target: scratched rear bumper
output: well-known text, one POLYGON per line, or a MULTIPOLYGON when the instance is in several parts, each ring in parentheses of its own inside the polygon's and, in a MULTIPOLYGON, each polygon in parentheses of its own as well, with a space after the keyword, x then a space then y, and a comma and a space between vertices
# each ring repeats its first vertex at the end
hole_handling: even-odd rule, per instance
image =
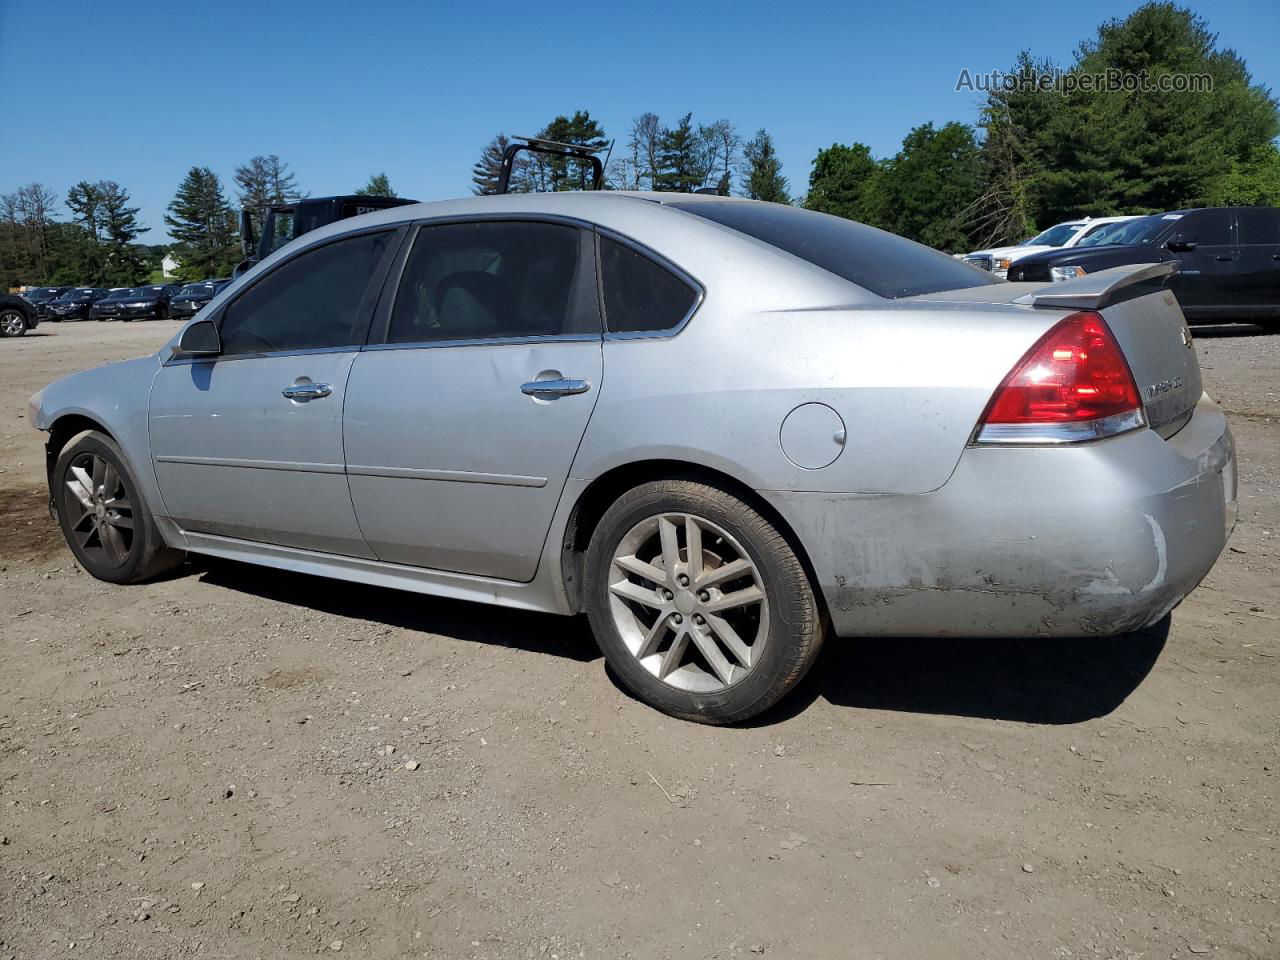
POLYGON ((1072 448, 971 448, 965 452, 949 482, 933 493, 909 496, 871 496, 781 492, 766 494, 795 528, 810 557, 839 635, 884 636, 1067 636, 1120 634, 1157 622, 1195 588, 1221 553, 1236 517, 1236 468, 1233 438, 1221 410, 1205 394, 1188 424, 1168 441, 1147 430, 1072 448))

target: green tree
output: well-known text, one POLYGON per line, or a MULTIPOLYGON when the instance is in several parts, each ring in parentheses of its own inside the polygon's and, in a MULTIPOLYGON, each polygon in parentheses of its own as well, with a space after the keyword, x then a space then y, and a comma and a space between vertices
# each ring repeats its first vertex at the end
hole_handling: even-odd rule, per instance
MULTIPOLYGON (((1280 109, 1268 90, 1255 83, 1237 53, 1220 47, 1204 19, 1170 2, 1146 3, 1126 18, 1102 23, 1095 37, 1081 44, 1064 80, 1051 89, 1023 89, 990 93, 983 111, 989 210, 1006 212, 1011 236, 1029 219, 1043 225, 1083 214, 1142 213, 1207 203, 1224 191, 1224 182, 1250 163, 1252 156, 1280 133, 1280 109), (1155 82, 1164 77, 1208 77, 1211 90, 1164 90, 1132 84, 1126 89, 1085 89, 1076 78, 1106 74, 1145 75, 1155 82)), ((1052 65, 1023 53, 1014 70, 1041 70, 1052 65)))
POLYGON ((262 210, 268 206, 290 203, 306 195, 297 187, 295 175, 276 154, 258 155, 236 168, 234 179, 238 189, 238 200, 242 208, 249 210, 255 232, 260 232, 263 218, 262 210))
POLYGON ((828 148, 819 150, 814 162, 804 206, 809 209, 865 222, 870 218, 869 205, 877 187, 880 168, 867 145, 856 142, 850 145, 834 144, 828 148))
POLYGON ((104 251, 104 281, 109 286, 131 286, 144 282, 150 274, 144 252, 136 242, 139 236, 150 229, 140 225, 137 219, 138 207, 129 205, 130 194, 115 181, 104 180, 97 183, 101 229, 100 243, 104 251))
MULTIPOLYGON (((476 196, 497 194, 504 154, 512 140, 504 133, 498 133, 484 148, 479 159, 473 166, 472 174, 473 192, 476 196)), ((523 153, 516 155, 508 186, 509 192, 523 192, 527 187, 527 155, 523 153)))
POLYGON ((54 241, 58 228, 51 217, 58 198, 41 183, 30 183, 10 194, 0 195, 0 289, 31 283, 45 283, 56 267, 53 254, 54 241))
POLYGON ((177 257, 181 262, 180 277, 192 280, 227 274, 239 260, 234 215, 226 200, 219 177, 208 167, 193 167, 182 181, 164 219, 170 234, 177 243, 177 257))
POLYGON ((372 175, 365 186, 356 190, 354 195, 367 196, 398 197, 398 195, 391 186, 388 176, 384 171, 376 174, 372 175))
POLYGON ((659 191, 692 192, 704 186, 707 175, 706 142, 692 126, 692 113, 686 113, 674 128, 664 128, 661 134, 658 147, 657 167, 653 188, 659 191))
MULTIPOLYGON (((568 158, 534 153, 529 156, 524 188, 539 191, 585 190, 591 187, 592 172, 590 163, 568 158)), ((572 116, 558 115, 537 134, 537 138, 601 149, 608 143, 603 128, 584 110, 577 110, 572 116)))
POLYGON ((983 190, 981 155, 971 127, 951 121, 938 129, 927 123, 913 129, 904 139, 901 151, 884 164, 867 205, 868 220, 874 225, 937 248, 957 251, 970 248, 964 217, 983 190))
POLYGON ((1219 181, 1211 198, 1213 205, 1261 205, 1280 206, 1280 152, 1274 143, 1268 143, 1255 149, 1245 162, 1233 161, 1229 173, 1219 181))
POLYGON ((106 283, 106 250, 102 240, 104 215, 102 194, 98 184, 82 180, 69 189, 65 202, 72 214, 72 220, 78 227, 82 234, 78 241, 69 245, 65 251, 74 259, 76 270, 83 279, 77 282, 97 285, 106 283))
POLYGON ((772 139, 765 129, 761 128, 751 140, 747 142, 743 149, 745 165, 744 186, 745 193, 749 198, 787 204, 791 202, 788 180, 781 174, 781 163, 776 153, 772 139))

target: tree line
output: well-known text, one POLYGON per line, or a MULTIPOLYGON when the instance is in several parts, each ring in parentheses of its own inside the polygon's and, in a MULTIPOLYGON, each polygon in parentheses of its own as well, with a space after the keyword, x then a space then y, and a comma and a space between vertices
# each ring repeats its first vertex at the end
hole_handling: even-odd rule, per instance
MULTIPOLYGON (((894 155, 880 158, 863 142, 835 143, 816 152, 804 195, 793 196, 771 136, 763 127, 748 138, 727 118, 701 123, 688 112, 669 123, 650 111, 635 117, 624 137, 611 139, 587 110, 558 115, 536 133, 540 138, 604 149, 606 189, 713 192, 801 206, 867 223, 945 250, 956 251, 1022 239, 1047 226, 1076 216, 1153 213, 1181 207, 1254 203, 1280 205, 1280 106, 1267 88, 1255 82, 1237 53, 1221 46, 1203 18, 1170 2, 1151 2, 1130 15, 1104 22, 1064 68, 1026 50, 1015 59, 1010 76, 1053 81, 997 86, 985 93, 977 123, 925 123, 911 129, 894 155), (1071 82, 1073 77, 1109 75, 1208 75, 1213 87, 1203 92, 1099 88, 1071 82)), ((62 197, 71 219, 56 217, 60 197, 37 182, 0 197, 0 283, 85 283, 123 285, 144 281, 164 248, 138 242, 150 228, 140 223, 128 191, 114 180, 80 181, 62 197)), ((219 176, 207 166, 191 167, 163 216, 186 279, 226 275, 240 258, 238 221, 219 176)), ((305 197, 288 165, 275 155, 257 156, 234 170, 235 199, 251 211, 305 197)), ((590 187, 590 167, 574 158, 520 153, 511 173, 511 191, 575 190, 590 187)), ((503 155, 512 139, 500 132, 482 150, 470 177, 475 194, 496 193, 503 155)), ((377 173, 356 194, 396 195, 385 173, 377 173)))
MULTIPOLYGON (((138 221, 139 208, 132 205, 129 191, 113 180, 79 181, 61 197, 41 183, 32 183, 0 197, 0 289, 33 284, 121 287, 147 283, 165 252, 172 251, 181 265, 178 276, 187 281, 227 275, 242 258, 237 215, 219 176, 208 166, 193 166, 181 181, 163 219, 173 243, 150 245, 138 242, 151 228, 138 221), (57 215, 60 201, 71 214, 65 221, 57 215)), ((288 165, 275 155, 255 156, 234 170, 235 199, 241 207, 249 209, 256 230, 261 228, 260 210, 268 205, 291 202, 305 197, 288 165)), ((377 173, 354 194, 396 196, 386 173, 377 173)))

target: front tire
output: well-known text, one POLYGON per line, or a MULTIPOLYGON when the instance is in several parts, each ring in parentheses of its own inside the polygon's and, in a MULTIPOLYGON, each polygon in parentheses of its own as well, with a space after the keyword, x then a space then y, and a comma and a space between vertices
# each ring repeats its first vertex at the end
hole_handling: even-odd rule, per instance
POLYGON ((26 319, 23 313, 15 308, 0 309, 0 336, 7 338, 24 336, 28 329, 26 319))
POLYGON ((585 576, 587 615, 605 657, 624 684, 642 700, 671 715, 700 723, 725 724, 743 721, 771 707, 798 683, 817 658, 826 628, 821 609, 805 569, 786 538, 764 516, 738 496, 698 481, 664 480, 643 484, 620 497, 601 518, 588 547, 585 576))
POLYGON ((120 449, 110 437, 98 431, 84 431, 73 438, 61 451, 53 472, 51 495, 62 532, 77 561, 95 578, 118 584, 139 583, 159 575, 182 561, 184 554, 166 546, 120 449))

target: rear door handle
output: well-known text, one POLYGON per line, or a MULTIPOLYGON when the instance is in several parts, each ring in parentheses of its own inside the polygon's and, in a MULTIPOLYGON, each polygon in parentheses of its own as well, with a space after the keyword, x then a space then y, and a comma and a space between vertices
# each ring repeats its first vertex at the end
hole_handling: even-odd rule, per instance
POLYGON ((1230 255, 1218 255, 1214 258, 1218 261, 1223 262, 1233 261, 1234 257, 1230 255))
POLYGON ((332 392, 331 386, 327 384, 308 381, 293 383, 282 390, 282 396, 293 401, 302 402, 329 397, 332 392))
POLYGON ((521 387, 521 392, 536 399, 553 399, 564 396, 581 394, 587 392, 591 386, 588 381, 581 379, 558 378, 554 379, 537 380, 524 383, 521 387))

